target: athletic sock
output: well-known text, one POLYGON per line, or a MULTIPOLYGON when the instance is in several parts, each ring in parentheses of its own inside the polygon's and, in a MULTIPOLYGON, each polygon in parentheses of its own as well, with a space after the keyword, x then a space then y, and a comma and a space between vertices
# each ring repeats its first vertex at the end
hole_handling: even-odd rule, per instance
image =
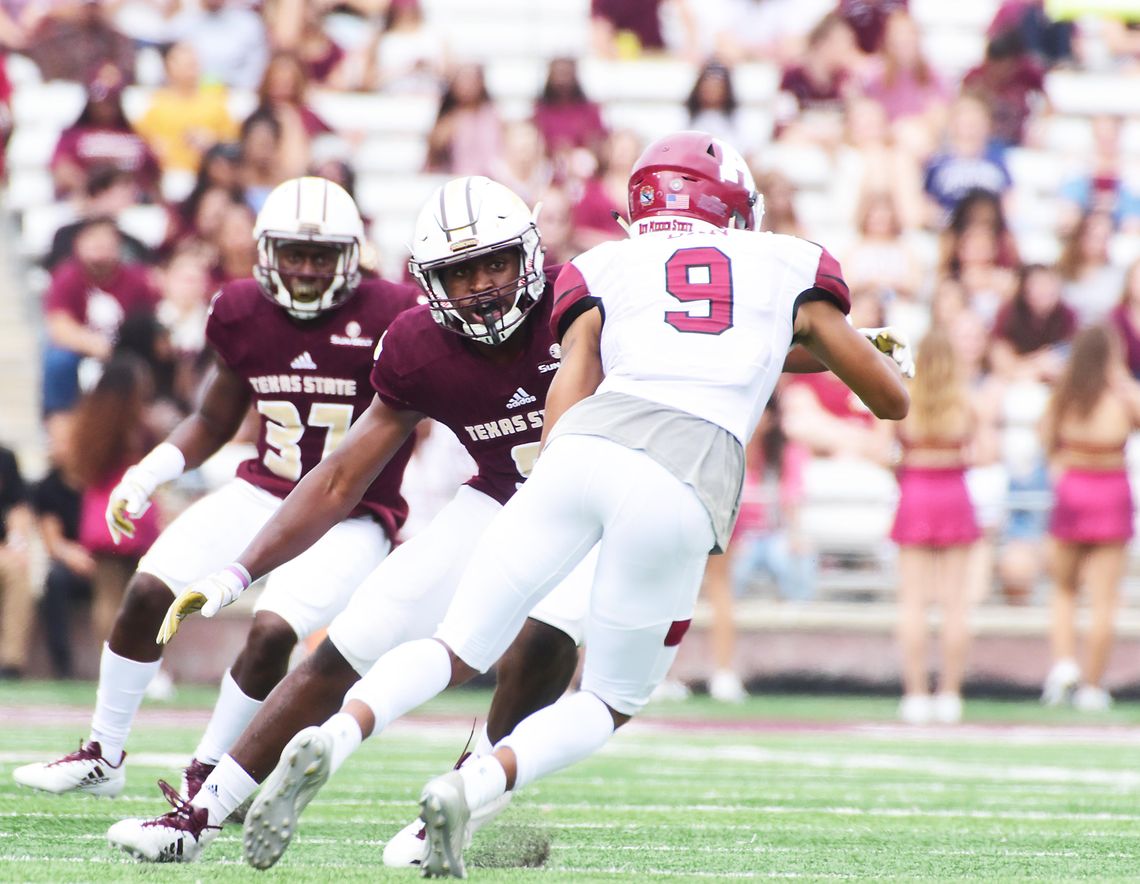
POLYGON ((191 803, 195 807, 207 809, 209 816, 208 824, 220 827, 230 814, 257 790, 258 784, 229 754, 225 754, 217 763, 215 768, 206 779, 191 803))
POLYGON ((494 756, 486 755, 477 758, 473 758, 459 770, 464 786, 465 795, 469 809, 473 812, 506 793, 506 774, 501 764, 494 756))
POLYGON ((104 757, 112 766, 120 763, 134 718, 143 699, 147 686, 160 667, 162 661, 140 662, 115 654, 105 642, 101 657, 96 705, 92 720, 90 739, 99 742, 104 757))
POLYGON ((254 699, 245 694, 227 669, 220 684, 220 691, 211 718, 193 757, 204 764, 216 765, 245 729, 262 705, 263 701, 254 699))
POLYGON ((362 735, 359 724, 354 717, 347 713, 341 712, 334 715, 321 726, 321 730, 329 735, 332 740, 332 749, 330 761, 330 776, 336 772, 353 752, 358 748, 362 741, 362 735))
POLYGON ((516 726, 515 730, 498 744, 498 748, 509 747, 515 753, 517 766, 515 790, 551 773, 571 765, 591 755, 605 743, 614 731, 613 719, 607 706, 593 693, 579 692, 561 698, 553 704, 530 715, 516 726))
POLYGON ((484 724, 479 733, 474 747, 472 751, 472 756, 481 756, 488 755, 493 751, 494 747, 489 738, 486 724, 484 724))
POLYGON ((385 654, 345 695, 345 705, 351 700, 362 702, 370 708, 375 718, 373 734, 381 732, 388 724, 442 692, 451 680, 450 653, 441 643, 432 639, 421 639, 402 644, 385 654))

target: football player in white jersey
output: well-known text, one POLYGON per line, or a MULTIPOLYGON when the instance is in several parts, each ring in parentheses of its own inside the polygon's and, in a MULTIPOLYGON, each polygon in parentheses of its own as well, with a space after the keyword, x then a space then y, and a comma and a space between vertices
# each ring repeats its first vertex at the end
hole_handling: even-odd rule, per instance
MULTIPOLYGON (((690 621, 707 555, 725 546, 736 515, 744 469, 743 448, 778 377, 790 344, 799 343, 838 375, 880 419, 902 419, 910 403, 897 366, 845 321, 850 299, 838 265, 822 247, 793 237, 757 232, 759 198, 746 164, 736 150, 704 132, 680 132, 651 144, 634 167, 629 186, 631 237, 602 245, 575 259, 558 277, 551 323, 562 343, 562 362, 547 396, 544 451, 529 480, 488 526, 435 638, 406 643, 387 653, 347 694, 341 711, 320 727, 303 730, 285 747, 279 771, 305 755, 300 783, 287 784, 299 811, 362 740, 448 687, 487 670, 509 645, 530 611, 596 543, 600 545, 585 644, 587 651, 581 690, 524 719, 493 753, 427 783, 419 800, 429 843, 423 874, 465 876, 462 853, 467 819, 475 811, 512 789, 583 759, 642 708, 667 671, 690 621)), ((264 788, 258 802, 275 800, 264 788)))

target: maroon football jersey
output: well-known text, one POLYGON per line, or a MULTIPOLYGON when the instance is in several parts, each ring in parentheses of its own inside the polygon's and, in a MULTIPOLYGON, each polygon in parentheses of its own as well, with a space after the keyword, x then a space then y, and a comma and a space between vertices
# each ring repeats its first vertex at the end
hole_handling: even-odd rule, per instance
POLYGON ((425 304, 400 316, 388 329, 372 374, 372 384, 383 401, 393 409, 419 411, 451 428, 476 463, 479 472, 466 483, 504 504, 528 476, 538 452, 546 393, 560 361, 560 349, 549 329, 552 285, 560 267, 548 268, 546 292, 516 334, 526 336, 526 348, 511 365, 496 364, 479 355, 470 341, 437 325, 425 304))
MULTIPOLYGON (((376 343, 398 313, 417 303, 416 288, 377 280, 363 280, 356 293, 341 306, 309 321, 292 319, 283 308, 268 300, 251 278, 225 284, 213 300, 205 334, 224 364, 250 384, 253 402, 261 416, 256 457, 239 464, 237 476, 277 496, 285 497, 299 480, 340 443, 351 422, 358 418, 373 400, 369 378, 376 343)), ((367 491, 353 515, 371 514, 382 523, 392 538, 407 516, 407 506, 400 493, 403 472, 413 445, 405 443, 367 491)))

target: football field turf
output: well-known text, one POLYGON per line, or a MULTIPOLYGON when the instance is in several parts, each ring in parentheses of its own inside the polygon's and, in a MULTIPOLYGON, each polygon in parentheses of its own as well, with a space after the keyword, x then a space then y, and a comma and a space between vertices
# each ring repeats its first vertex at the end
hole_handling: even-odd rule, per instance
MULTIPOLYGON (((909 728, 895 724, 893 697, 761 696, 730 710, 702 698, 658 707, 617 735, 600 755, 528 788, 467 852, 470 877, 478 881, 672 881, 745 878, 850 879, 1099 880, 1140 878, 1140 704, 1126 703, 1096 719, 1025 702, 968 701, 964 726, 909 728)), ((145 704, 131 741, 127 788, 117 800, 44 795, 15 786, 12 767, 70 751, 87 732, 94 685, 0 685, 0 882, 154 881, 336 881, 419 880, 415 870, 388 871, 379 864, 384 841, 413 817, 420 787, 454 760, 489 695, 475 690, 445 697, 361 748, 306 809, 291 848, 270 872, 256 872, 242 861, 239 828, 229 826, 195 865, 154 867, 139 864, 106 845, 105 830, 122 816, 153 816, 166 808, 153 782, 163 776, 174 784, 205 723, 212 692, 183 688, 174 704, 145 704)))

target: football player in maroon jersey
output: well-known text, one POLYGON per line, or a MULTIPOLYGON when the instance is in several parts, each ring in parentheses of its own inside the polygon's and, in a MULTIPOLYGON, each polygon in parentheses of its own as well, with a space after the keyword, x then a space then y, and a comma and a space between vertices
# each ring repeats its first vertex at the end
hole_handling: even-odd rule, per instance
MULTIPOLYGON (((252 406, 261 414, 256 456, 239 465, 236 478, 191 506, 164 531, 143 558, 128 587, 101 659, 99 686, 90 735, 78 751, 46 763, 29 764, 14 771, 17 783, 47 791, 118 795, 125 783, 124 746, 146 687, 159 668, 163 648, 153 640, 169 604, 192 580, 229 563, 277 509, 294 484, 342 441, 351 423, 365 411, 373 395, 369 378, 374 347, 396 315, 417 302, 416 288, 360 278, 359 260, 364 237, 359 211, 346 191, 322 178, 298 178, 282 184, 269 195, 255 225, 259 256, 253 278, 225 284, 213 300, 205 334, 217 358, 195 411, 139 463, 129 468, 108 499, 107 524, 113 539, 131 535, 157 487, 202 464, 230 440, 252 406)), ((224 678, 214 714, 184 776, 183 793, 189 798, 284 674, 296 641, 327 625, 365 575, 385 556, 407 512, 399 488, 409 449, 402 448, 323 539, 305 555, 270 573, 244 646, 224 678)))

